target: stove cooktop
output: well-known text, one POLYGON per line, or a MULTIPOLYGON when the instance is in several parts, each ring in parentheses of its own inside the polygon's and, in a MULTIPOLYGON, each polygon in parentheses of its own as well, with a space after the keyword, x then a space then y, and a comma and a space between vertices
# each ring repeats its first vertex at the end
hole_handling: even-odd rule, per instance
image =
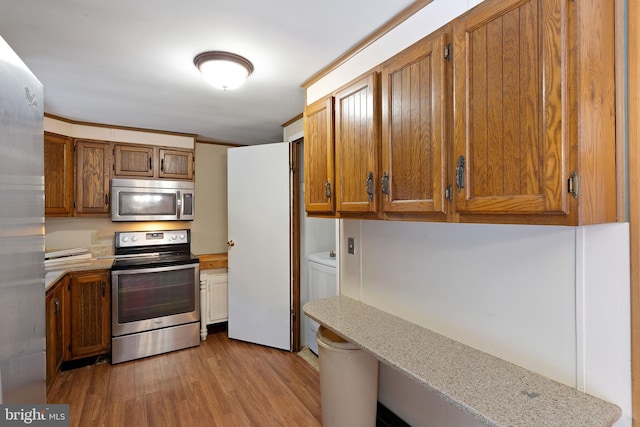
POLYGON ((112 266, 112 270, 125 270, 130 269, 153 268, 171 266, 195 264, 200 263, 197 257, 189 253, 157 253, 155 254, 143 254, 136 256, 117 259, 112 266))
POLYGON ((190 253, 190 230, 170 230, 166 231, 139 231, 115 232, 115 255, 116 259, 111 270, 140 269, 193 264, 199 262, 198 258, 190 253))

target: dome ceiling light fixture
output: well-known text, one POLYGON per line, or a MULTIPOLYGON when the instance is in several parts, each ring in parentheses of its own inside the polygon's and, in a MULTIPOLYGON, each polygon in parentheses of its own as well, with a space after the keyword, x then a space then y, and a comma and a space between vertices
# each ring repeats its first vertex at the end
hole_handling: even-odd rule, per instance
POLYGON ((252 63, 244 57, 233 53, 221 51, 209 51, 198 54, 194 59, 194 63, 203 75, 206 81, 213 86, 225 90, 234 89, 242 85, 247 77, 253 72, 254 68, 252 63))

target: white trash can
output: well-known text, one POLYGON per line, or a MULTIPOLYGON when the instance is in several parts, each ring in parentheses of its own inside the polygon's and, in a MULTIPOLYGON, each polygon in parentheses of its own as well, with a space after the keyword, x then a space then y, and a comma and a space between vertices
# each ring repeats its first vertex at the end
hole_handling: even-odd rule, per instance
POLYGON ((320 326, 317 333, 317 339, 319 354, 321 397, 322 423, 323 427, 374 427, 376 423, 377 397, 378 387, 378 361, 372 356, 353 344, 345 340, 326 328, 320 326))

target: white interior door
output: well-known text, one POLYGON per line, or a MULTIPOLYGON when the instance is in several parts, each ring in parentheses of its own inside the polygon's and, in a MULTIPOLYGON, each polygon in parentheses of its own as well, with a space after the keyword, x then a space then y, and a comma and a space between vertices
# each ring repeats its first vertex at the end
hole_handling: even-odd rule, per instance
POLYGON ((228 240, 233 243, 228 252, 228 289, 229 308, 228 335, 232 338, 277 348, 290 350, 291 318, 290 314, 291 300, 290 235, 290 189, 289 142, 228 149, 228 240))

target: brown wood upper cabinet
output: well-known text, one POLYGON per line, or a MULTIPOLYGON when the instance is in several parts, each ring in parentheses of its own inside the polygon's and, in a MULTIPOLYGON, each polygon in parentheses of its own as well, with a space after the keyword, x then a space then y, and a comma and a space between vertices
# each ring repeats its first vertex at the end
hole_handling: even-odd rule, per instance
POLYGON ((175 149, 159 148, 158 151, 159 167, 158 178, 183 179, 193 180, 194 175, 194 155, 193 150, 181 150, 175 149))
MULTIPOLYGON (((382 89, 382 167, 381 188, 384 213, 391 216, 398 214, 446 214, 448 206, 445 200, 445 187, 448 183, 447 176, 447 147, 446 141, 448 124, 447 109, 449 103, 447 88, 447 62, 445 58, 446 34, 442 31, 438 31, 405 50, 383 64, 381 69, 382 89)), ((446 219, 445 215, 440 215, 441 219, 446 219)))
POLYGON ((110 325, 111 317, 110 290, 110 271, 71 272, 69 299, 69 315, 70 345, 66 348, 67 354, 64 360, 72 360, 107 353, 110 349, 111 340, 110 325))
POLYGON ((73 142, 71 138, 64 136, 55 134, 48 132, 44 132, 44 177, 45 199, 45 216, 54 216, 65 217, 73 215, 74 187, 74 163, 73 142))
POLYGON ((127 144, 115 144, 113 149, 114 163, 114 176, 119 177, 146 177, 151 178, 156 175, 157 160, 154 166, 154 147, 148 146, 143 146, 127 144))
POLYGON ((578 225, 615 221, 615 127, 614 66, 614 3, 607 0, 487 0, 454 22, 454 153, 456 208, 460 221, 539 223, 578 225))
POLYGON ((379 168, 379 85, 377 73, 372 72, 357 80, 335 94, 335 146, 337 191, 336 208, 343 218, 352 215, 364 218, 370 217, 375 218, 379 211, 379 196, 376 190, 380 181, 379 168))
POLYGON ((311 214, 335 214, 335 193, 336 188, 334 178, 334 121, 333 108, 335 99, 331 96, 324 99, 319 100, 307 107, 304 112, 304 132, 305 136, 304 144, 305 202, 306 211, 311 214))
POLYGON ((103 142, 84 140, 77 140, 75 145, 76 151, 76 192, 75 215, 80 216, 108 216, 110 211, 110 174, 112 162, 112 151, 111 144, 103 142))
POLYGON ((115 144, 113 149, 114 165, 113 170, 116 177, 185 179, 186 180, 192 180, 194 176, 194 159, 193 150, 187 150, 163 148, 152 146, 128 144, 115 144))

